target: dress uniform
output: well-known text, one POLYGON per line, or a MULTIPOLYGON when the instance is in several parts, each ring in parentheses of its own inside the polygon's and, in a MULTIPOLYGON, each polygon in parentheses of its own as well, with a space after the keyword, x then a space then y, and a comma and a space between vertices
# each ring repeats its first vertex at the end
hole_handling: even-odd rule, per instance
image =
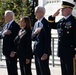
MULTIPOLYGON (((67 16, 66 17, 61 19, 56 23, 55 21, 55 17, 49 16, 48 20, 51 27, 52 25, 54 29, 55 27, 58 31, 58 55, 60 58, 61 65, 62 75, 73 75, 73 58, 75 54, 76 46, 76 18, 71 14, 67 16)), ((62 3, 62 9, 67 8, 73 9, 74 5, 74 4, 64 1, 62 3)))

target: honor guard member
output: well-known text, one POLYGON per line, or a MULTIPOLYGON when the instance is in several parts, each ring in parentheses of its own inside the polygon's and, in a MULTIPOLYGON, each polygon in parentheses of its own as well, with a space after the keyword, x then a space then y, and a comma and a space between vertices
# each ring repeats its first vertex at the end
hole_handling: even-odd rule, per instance
POLYGON ((76 45, 76 19, 72 14, 73 7, 75 6, 75 5, 69 2, 63 1, 62 2, 62 8, 58 9, 54 14, 54 15, 48 17, 48 19, 50 27, 53 26, 54 29, 55 27, 58 31, 58 55, 60 58, 61 67, 62 75, 73 75, 73 58, 75 57, 76 45), (57 22, 55 22, 55 17, 59 15, 60 11, 61 10, 63 18, 62 18, 57 22))

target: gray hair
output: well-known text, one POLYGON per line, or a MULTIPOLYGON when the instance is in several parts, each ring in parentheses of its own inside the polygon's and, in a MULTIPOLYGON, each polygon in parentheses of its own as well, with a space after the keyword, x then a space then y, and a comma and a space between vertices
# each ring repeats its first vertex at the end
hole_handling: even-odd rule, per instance
POLYGON ((45 14, 45 8, 41 6, 37 6, 35 9, 35 13, 37 9, 38 10, 43 13, 45 14))
POLYGON ((11 15, 13 19, 14 17, 14 12, 10 10, 6 10, 5 12, 5 16, 8 12, 10 16, 11 15))

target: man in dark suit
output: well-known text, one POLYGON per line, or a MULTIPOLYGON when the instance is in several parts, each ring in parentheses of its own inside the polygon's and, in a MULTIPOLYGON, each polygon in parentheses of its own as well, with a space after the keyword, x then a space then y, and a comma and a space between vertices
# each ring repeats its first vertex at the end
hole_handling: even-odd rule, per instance
POLYGON ((36 7, 35 11, 35 15, 38 21, 35 23, 32 33, 32 38, 35 43, 34 42, 34 47, 35 61, 37 75, 50 75, 49 62, 49 56, 51 53, 51 49, 50 51, 51 47, 51 41, 50 30, 48 26, 48 22, 44 17, 45 12, 45 8, 43 7, 37 6, 39 7, 36 7))
POLYGON ((19 29, 20 29, 18 24, 14 21, 14 15, 13 11, 9 10, 6 10, 4 15, 5 21, 5 26, 4 26, 2 31, 3 45, 3 55, 5 55, 5 58, 7 67, 8 75, 18 75, 17 70, 17 64, 16 51, 12 48, 14 48, 14 39, 18 33, 19 29))
POLYGON ((73 7, 75 6, 75 5, 69 2, 63 1, 62 4, 62 9, 61 7, 62 15, 63 16, 65 16, 56 23, 55 21, 55 17, 60 13, 60 9, 57 10, 57 12, 55 12, 53 16, 49 16, 48 20, 50 24, 50 26, 53 25, 55 29, 56 27, 58 30, 58 35, 59 35, 58 39, 59 37, 58 42, 58 55, 60 58, 61 65, 62 75, 73 75, 73 58, 76 57, 75 53, 76 51, 76 19, 72 14, 73 7))

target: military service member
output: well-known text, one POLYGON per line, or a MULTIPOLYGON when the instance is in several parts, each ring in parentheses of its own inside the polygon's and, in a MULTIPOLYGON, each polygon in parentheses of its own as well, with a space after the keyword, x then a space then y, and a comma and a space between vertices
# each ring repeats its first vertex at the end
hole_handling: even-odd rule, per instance
POLYGON ((73 75, 73 58, 76 57, 75 53, 76 47, 76 19, 72 14, 73 7, 76 6, 74 4, 64 1, 62 3, 62 8, 58 9, 54 14, 53 16, 49 16, 48 19, 50 26, 51 27, 52 26, 58 30, 58 35, 59 35, 58 39, 59 37, 58 44, 58 55, 60 58, 61 67, 62 75, 73 75), (61 9, 62 15, 63 16, 65 16, 57 22, 55 22, 55 17, 59 15, 60 11, 61 9))

